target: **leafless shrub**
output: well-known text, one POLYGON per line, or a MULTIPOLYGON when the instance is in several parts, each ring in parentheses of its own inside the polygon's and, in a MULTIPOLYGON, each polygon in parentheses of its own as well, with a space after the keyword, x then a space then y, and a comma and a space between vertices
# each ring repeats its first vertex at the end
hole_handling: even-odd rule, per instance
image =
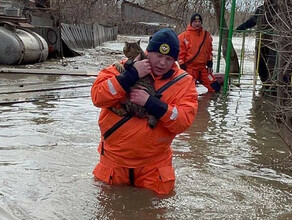
POLYGON ((76 23, 74 24, 82 23, 91 23, 96 22, 100 24, 107 25, 115 25, 119 20, 120 13, 119 12, 119 5, 116 0, 55 0, 51 2, 51 6, 60 10, 61 22, 68 23, 76 23))
MULTIPOLYGON (((274 118, 280 134, 283 132, 281 128, 285 127, 291 135, 292 133, 292 88, 291 90, 292 83, 291 79, 292 67, 292 2, 288 0, 278 0, 280 1, 265 0, 265 4, 267 5, 265 13, 265 17, 268 24, 272 29, 272 36, 270 44, 268 45, 272 50, 276 51, 276 61, 274 69, 270 73, 271 88, 275 90, 272 92, 266 92, 266 94, 273 97, 273 98, 270 104, 272 105, 274 110, 272 114, 274 118)), ((292 141, 290 137, 288 145, 290 145, 292 151, 292 141)))

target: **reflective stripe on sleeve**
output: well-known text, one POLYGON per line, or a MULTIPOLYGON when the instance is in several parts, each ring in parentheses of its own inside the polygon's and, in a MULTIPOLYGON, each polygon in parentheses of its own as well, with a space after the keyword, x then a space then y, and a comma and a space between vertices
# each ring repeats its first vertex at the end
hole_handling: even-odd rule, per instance
POLYGON ((117 93, 117 92, 114 87, 110 79, 108 79, 107 82, 109 89, 109 90, 112 95, 116 95, 117 93))
POLYGON ((212 75, 210 74, 209 73, 208 77, 210 81, 213 81, 214 79, 212 75))
POLYGON ((170 120, 176 120, 178 116, 178 111, 176 107, 174 107, 172 111, 172 113, 170 117, 170 120))

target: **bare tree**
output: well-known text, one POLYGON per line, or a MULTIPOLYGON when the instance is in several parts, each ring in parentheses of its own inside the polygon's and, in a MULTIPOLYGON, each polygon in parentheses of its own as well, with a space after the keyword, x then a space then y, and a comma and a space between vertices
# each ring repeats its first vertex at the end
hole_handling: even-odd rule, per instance
MULTIPOLYGON (((272 42, 270 45, 271 49, 276 51, 277 55, 276 64, 274 70, 271 74, 270 79, 272 88, 276 88, 276 91, 268 94, 275 97, 270 104, 274 107, 273 115, 276 121, 276 125, 278 126, 278 131, 282 136, 283 130, 283 126, 290 136, 291 138, 292 130, 292 88, 291 90, 292 83, 291 79, 292 67, 292 2, 288 0, 278 0, 280 1, 265 0, 267 7, 265 14, 266 19, 270 27, 272 27, 273 32, 272 37, 272 42)), ((292 151, 292 141, 289 137, 287 140, 289 142, 292 151)))
POLYGON ((59 8, 61 16, 61 21, 67 23, 91 23, 96 22, 105 25, 115 25, 119 20, 120 13, 119 12, 119 8, 116 0, 54 0, 51 7, 59 8))

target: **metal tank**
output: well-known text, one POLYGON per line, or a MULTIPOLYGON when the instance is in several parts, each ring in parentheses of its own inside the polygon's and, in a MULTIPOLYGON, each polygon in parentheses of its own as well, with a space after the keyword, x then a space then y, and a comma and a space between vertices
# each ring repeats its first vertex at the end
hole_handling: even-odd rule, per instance
POLYGON ((9 65, 22 64, 42 62, 46 60, 48 56, 48 45, 46 41, 42 37, 36 33, 26 29, 21 29, 10 26, 5 25, 0 27, 0 64, 5 64, 9 65))

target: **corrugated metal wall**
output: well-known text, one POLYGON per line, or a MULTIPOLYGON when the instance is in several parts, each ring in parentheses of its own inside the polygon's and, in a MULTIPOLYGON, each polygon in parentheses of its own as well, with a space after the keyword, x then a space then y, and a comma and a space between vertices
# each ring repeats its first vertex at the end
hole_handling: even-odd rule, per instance
POLYGON ((62 39, 67 46, 71 49, 75 51, 80 51, 84 49, 93 48, 97 46, 106 41, 116 40, 117 38, 117 31, 118 31, 117 27, 105 27, 100 25, 96 23, 92 24, 80 24, 76 25, 72 24, 66 24, 62 23, 61 26, 62 27, 61 34, 62 39))
POLYGON ((13 5, 12 4, 10 0, 0 0, 0 14, 4 14, 5 10, 5 8, 9 8, 13 5))

